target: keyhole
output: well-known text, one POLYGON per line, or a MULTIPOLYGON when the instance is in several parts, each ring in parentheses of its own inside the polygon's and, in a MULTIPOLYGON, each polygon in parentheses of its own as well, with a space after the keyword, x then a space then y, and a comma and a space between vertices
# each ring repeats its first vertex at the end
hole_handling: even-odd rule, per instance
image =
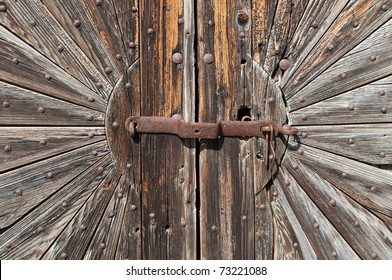
POLYGON ((238 121, 242 121, 242 120, 246 121, 250 121, 252 120, 251 115, 250 108, 244 107, 243 107, 238 110, 237 119, 238 121))

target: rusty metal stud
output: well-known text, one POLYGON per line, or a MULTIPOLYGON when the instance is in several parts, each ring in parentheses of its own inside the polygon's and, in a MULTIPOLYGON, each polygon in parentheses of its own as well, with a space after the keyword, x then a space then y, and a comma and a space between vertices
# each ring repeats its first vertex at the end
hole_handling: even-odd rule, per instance
POLYGON ((354 105, 353 104, 349 104, 348 107, 347 107, 349 111, 353 111, 354 109, 354 105))
POLYGON ((305 102, 305 98, 302 96, 298 99, 300 103, 304 103, 305 102))
POLYGON ((116 54, 116 58, 117 60, 121 60, 122 59, 122 55, 120 54, 116 54))
POLYGON ((137 206, 135 205, 131 205, 130 207, 131 211, 135 211, 137 208, 137 206))
POLYGON ((108 74, 112 73, 113 69, 110 67, 106 67, 104 70, 106 74, 108 74))
POLYGON ((61 260, 65 260, 68 256, 64 251, 63 253, 61 253, 59 257, 61 260))
POLYGON ((388 5, 387 4, 383 4, 381 8, 383 11, 387 11, 388 9, 388 5))
POLYGON ((292 167, 295 171, 296 170, 298 169, 298 165, 296 163, 292 163, 292 167))
POLYGON ((272 103, 275 102, 275 98, 271 97, 268 98, 268 103, 272 103))
POLYGON ((213 225, 211 228, 212 231, 215 232, 218 230, 217 226, 213 225))
POLYGON ((203 58, 204 63, 209 64, 211 64, 214 60, 214 58, 212 54, 208 53, 204 55, 203 58))
POLYGON ((6 145, 3 150, 5 151, 3 152, 8 152, 6 153, 11 152, 12 148, 10 145, 6 145))
POLYGON ((355 143, 355 139, 353 138, 349 138, 351 139, 348 139, 347 143, 350 145, 354 144, 355 143))
POLYGON ((9 108, 10 106, 10 102, 6 101, 3 101, 2 106, 5 108, 9 108))
POLYGON ((314 20, 311 25, 312 28, 316 29, 320 26, 319 25, 318 21, 314 20))
POLYGON ((273 154, 272 154, 270 155, 269 156, 269 160, 271 160, 271 161, 275 159, 273 158, 275 158, 273 154))
POLYGON ((249 15, 244 11, 242 11, 238 14, 237 19, 238 24, 243 25, 247 24, 249 20, 249 15))
POLYGON ((82 233, 83 232, 86 230, 86 226, 82 224, 83 225, 80 225, 79 229, 82 233))
POLYGON ((377 56, 373 55, 370 57, 371 62, 372 61, 373 62, 377 60, 377 56))
POLYGON ((125 84, 125 87, 129 89, 130 88, 132 87, 132 84, 128 82, 128 83, 125 84))
POLYGON ((104 168, 101 166, 97 168, 97 172, 100 174, 102 174, 104 172, 104 168))
POLYGON ((294 242, 293 245, 294 248, 298 248, 298 243, 296 242, 294 242))
POLYGON ((117 198, 122 198, 123 196, 124 195, 120 192, 117 193, 117 198))
POLYGON ((36 233, 38 234, 44 231, 44 228, 41 226, 40 226, 36 229, 36 233))
POLYGON ((304 149, 303 148, 299 148, 298 151, 299 154, 302 155, 304 154, 304 149))
POLYGON ((286 58, 282 59, 281 59, 279 63, 279 66, 281 70, 285 71, 290 68, 291 64, 291 61, 286 58))
POLYGON ((75 19, 77 20, 74 20, 73 24, 75 27, 79 27, 81 25, 81 21, 79 19, 75 19))
POLYGON ((101 82, 97 82, 96 85, 96 87, 100 89, 103 88, 103 84, 101 82))
POLYGON ((115 122, 112 123, 112 127, 114 128, 118 128, 119 127, 119 123, 115 121, 115 122))
POLYGON ((37 112, 41 113, 45 113, 45 108, 41 106, 39 108, 38 106, 37 112))
POLYGON ((48 172, 46 176, 48 179, 53 179, 54 178, 54 174, 52 172, 48 172))
POLYGON ((348 174, 344 172, 340 175, 344 178, 345 178, 349 175, 348 174))
POLYGON ((15 195, 18 196, 22 196, 22 192, 23 193, 21 189, 16 189, 14 192, 15 195))
POLYGON ((50 81, 51 79, 51 75, 47 74, 44 75, 46 76, 44 76, 47 81, 50 81))
POLYGON ((106 248, 106 244, 104 243, 100 243, 100 245, 99 246, 101 250, 102 248, 102 250, 106 248))
POLYGON ((388 113, 387 112, 387 108, 385 106, 381 108, 381 112, 384 114, 388 113))
POLYGON ((213 25, 212 19, 211 21, 210 19, 208 23, 211 28, 213 25))
POLYGON ((290 184, 291 184, 289 180, 285 180, 284 182, 285 186, 290 186, 290 184))
POLYGON ((336 258, 338 254, 336 253, 338 252, 333 251, 331 255, 332 255, 332 257, 336 258))
POLYGON ((330 42, 327 46, 328 51, 332 51, 334 49, 334 45, 331 43, 330 42))
POLYGON ((63 52, 65 48, 64 47, 63 45, 58 45, 57 48, 58 53, 59 52, 63 52))
POLYGON ((127 163, 126 166, 127 169, 130 169, 132 167, 130 163, 127 163))
POLYGON ((34 20, 30 20, 29 23, 32 27, 35 27, 36 25, 36 21, 34 20))
POLYGON ((90 153, 94 156, 98 155, 98 152, 95 150, 94 150, 90 153))
POLYGON ((95 2, 96 6, 101 6, 103 2, 103 0, 96 0, 95 2))
POLYGON ((389 237, 388 236, 384 236, 383 238, 384 242, 388 242, 389 241, 389 237))
POLYGON ((308 132, 302 132, 302 135, 300 135, 304 138, 307 138, 309 136, 308 132))
POLYGON ((93 116, 91 115, 87 115, 85 116, 86 120, 91 121, 93 120, 93 116))
POLYGON ((139 9, 135 6, 133 6, 132 9, 133 12, 137 12, 138 10, 139 9))
POLYGON ((379 92, 379 96, 385 96, 385 91, 384 90, 380 90, 379 92))
POLYGON ((135 48, 136 46, 135 42, 131 41, 130 43, 129 41, 129 47, 131 48, 135 48))
POLYGON ((19 59, 15 57, 12 59, 12 63, 15 65, 19 64, 19 59))
POLYGON ((379 155, 379 157, 384 158, 386 157, 386 153, 384 152, 380 152, 379 155))
POLYGON ((343 73, 341 74, 340 75, 341 80, 342 79, 346 79, 347 77, 347 73, 343 73))
POLYGON ((12 247, 12 245, 8 243, 6 244, 5 245, 6 250, 7 249, 11 249, 12 247))
POLYGON ((155 217, 155 213, 150 213, 149 216, 149 218, 154 219, 155 217))
POLYGON ((149 34, 151 34, 155 31, 151 28, 148 28, 147 33, 149 34))
POLYGON ((314 223, 313 228, 315 229, 319 229, 320 225, 318 223, 314 223))
POLYGON ((241 217, 242 221, 246 221, 247 220, 247 216, 245 215, 244 215, 241 217))
POLYGON ((68 207, 68 203, 64 201, 64 203, 63 201, 61 205, 63 208, 67 208, 68 207))
POLYGON ((370 189, 370 191, 375 192, 376 191, 376 187, 374 186, 373 185, 370 189))
POLYGON ((47 143, 48 142, 44 139, 40 139, 39 143, 41 146, 45 146, 47 143))
POLYGON ((258 207, 262 210, 265 210, 266 209, 266 205, 264 204, 262 204, 258 207))
POLYGON ((377 259, 378 258, 378 254, 374 253, 370 256, 374 259, 377 259))
POLYGON ((301 120, 305 121, 309 119, 308 118, 306 114, 302 114, 301 116, 301 120))
POLYGON ((355 221, 354 223, 354 227, 359 227, 360 225, 358 221, 355 221))
POLYGON ((88 96, 87 100, 90 102, 94 102, 94 97, 92 96, 88 96))
POLYGON ((0 11, 2 12, 6 12, 7 11, 7 7, 3 4, 1 4, 0 7, 0 11))
POLYGON ((182 218, 180 224, 181 227, 185 227, 186 226, 186 222, 185 219, 182 218))
POLYGON ((329 203, 330 205, 334 207, 335 205, 336 207, 337 202, 336 204, 336 200, 332 199, 331 199, 329 203))
POLYGON ((360 27, 359 26, 359 22, 358 21, 354 21, 353 23, 353 27, 356 28, 360 27))
POLYGON ((240 32, 239 34, 239 38, 242 39, 244 39, 246 36, 244 32, 240 32))
POLYGON ((278 195, 278 193, 277 192, 273 192, 272 195, 272 196, 277 197, 278 195))
POLYGON ((183 19, 182 17, 178 19, 178 24, 182 25, 184 22, 184 17, 183 19))
POLYGON ((173 54, 172 57, 172 61, 177 64, 179 64, 183 62, 183 55, 181 53, 177 52, 173 54))

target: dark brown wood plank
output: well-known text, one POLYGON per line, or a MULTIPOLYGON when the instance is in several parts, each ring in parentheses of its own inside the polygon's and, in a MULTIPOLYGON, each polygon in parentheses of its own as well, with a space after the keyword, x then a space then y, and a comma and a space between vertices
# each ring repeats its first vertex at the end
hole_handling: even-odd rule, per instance
POLYGON ((92 164, 98 160, 97 156, 91 152, 101 148, 105 144, 101 142, 74 150, 64 154, 34 163, 0 175, 0 190, 2 194, 0 198, 0 209, 2 214, 0 218, 0 223, 1 229, 9 226, 20 218, 26 213, 60 189, 92 164))
POLYGON ((97 111, 51 97, 6 83, 0 81, 0 101, 2 101, 2 105, 0 108, 0 125, 27 126, 80 126, 84 127, 93 126, 104 126, 104 113, 97 111))
POLYGON ((301 136, 301 143, 336 154, 371 164, 392 164, 392 124, 387 123, 385 124, 357 125, 342 125, 310 126, 297 127, 301 136))
POLYGON ((331 25, 326 33, 318 42, 309 54, 306 55, 306 59, 290 77, 283 89, 287 98, 291 97, 327 69, 361 42, 391 18, 392 14, 392 0, 383 1, 373 0, 350 1, 342 11, 337 18, 331 25), (383 4, 386 9, 383 9, 383 4))
POLYGON ((354 160, 343 157, 324 151, 301 144, 300 152, 294 151, 289 152, 292 157, 299 160, 304 164, 333 185, 365 208, 371 209, 392 217, 392 206, 390 202, 392 198, 392 173, 354 160))
POLYGON ((101 141, 105 139, 105 133, 103 128, 93 127, 65 127, 61 128, 57 127, 0 127, 0 147, 10 146, 10 151, 3 153, 0 165, 0 174, 8 170, 40 160, 58 155, 77 148, 101 141))
POLYGON ((392 35, 390 31, 392 28, 392 20, 390 20, 360 44, 311 82, 294 96, 288 100, 288 105, 292 111, 302 108, 339 94, 370 83, 392 74, 392 67, 390 62, 392 59, 392 35))
POLYGON ((103 112, 104 112, 106 101, 101 97, 71 76, 45 57, 32 48, 2 26, 0 26, 0 55, 1 59, 0 68, 0 80, 47 95, 64 100, 103 112), (93 102, 88 101, 89 96, 93 97, 95 101, 93 102))
POLYGON ((43 55, 59 66, 65 71, 101 96, 106 98, 112 89, 107 77, 101 73, 81 49, 48 10, 47 10, 42 1, 32 0, 34 1, 11 1, 7 0, 3 1, 7 8, 6 12, 0 14, 0 24, 4 26, 21 39, 43 55), (98 82, 102 84, 102 88, 97 86, 98 82))
POLYGON ((43 259, 57 259, 62 253, 67 252, 67 259, 78 260, 83 259, 86 253, 86 252, 91 256, 103 254, 101 252, 107 250, 108 245, 107 240, 101 238, 101 236, 95 236, 95 233, 99 224, 102 219, 109 219, 103 215, 111 199, 123 199, 122 194, 122 189, 117 193, 114 192, 121 177, 121 175, 115 168, 111 167, 103 181, 98 184, 95 191, 88 198, 83 205, 57 238, 43 257, 43 259), (92 245, 96 245, 95 247, 91 248, 92 245))
MULTIPOLYGON (((344 238, 358 255, 363 259, 392 259, 392 246, 384 241, 384 237, 392 238, 392 232, 385 226, 383 222, 342 192, 309 168, 305 166, 288 156, 285 165, 285 166, 321 211, 344 238), (297 169, 292 168, 293 163, 298 165, 297 169)), ((342 252, 340 248, 336 248, 336 258, 347 258, 346 251, 342 252)))
POLYGON ((97 188, 110 169, 112 161, 105 146, 101 146, 97 151, 97 157, 102 158, 78 175, 76 178, 38 206, 15 224, 4 232, 0 237, 0 253, 1 259, 38 259, 42 257, 63 230, 68 224, 90 196, 97 188), (100 172, 99 166, 103 168, 103 173, 100 172))
MULTIPOLYGON (((146 259, 196 259, 196 223, 194 206, 195 200, 194 190, 196 182, 195 165, 195 141, 183 141, 175 136, 155 135, 145 135, 140 137, 141 156, 142 212, 142 256, 146 259), (185 226, 182 226, 182 220, 185 220, 185 226)), ((184 12, 186 7, 193 9, 193 5, 184 6, 185 1, 140 1, 140 49, 141 89, 141 115, 152 116, 164 116, 169 117, 175 114, 183 115, 188 121, 191 117, 195 92, 188 90, 194 88, 194 79, 184 80, 185 75, 190 75, 193 68, 194 57, 190 48, 194 33, 191 23, 193 22, 192 12, 188 12, 186 19, 184 12), (178 21, 182 16, 188 25, 186 31, 178 21)))
MULTIPOLYGON (((351 260, 360 258, 345 240, 345 237, 340 234, 320 210, 317 205, 306 193, 301 187, 301 186, 290 174, 285 167, 281 166, 280 172, 282 172, 282 175, 278 177, 277 185, 278 183, 283 193, 278 193, 278 196, 282 195, 286 198, 297 219, 300 223, 302 228, 306 235, 307 239, 313 250, 317 259, 335 259, 334 252, 338 252, 339 257, 351 260), (284 181, 290 182, 288 186, 287 186, 284 181)), ((305 248, 309 245, 298 241, 298 247, 300 248, 305 244, 305 248)), ((287 162, 287 157, 285 157, 284 163, 287 162)), ((299 169, 301 165, 297 164, 297 168, 299 169)))
POLYGON ((293 125, 300 125, 355 124, 387 123, 392 122, 392 116, 388 111, 390 110, 389 105, 392 101, 392 75, 388 77, 328 99, 315 104, 311 105, 290 113, 290 118, 292 121, 293 125))
POLYGON ((95 1, 73 0, 68 1, 50 0, 43 3, 46 7, 66 31, 95 65, 99 71, 109 79, 114 84, 118 79, 125 72, 128 60, 128 56, 124 47, 115 9, 112 1, 103 1, 101 5, 96 5, 95 1))

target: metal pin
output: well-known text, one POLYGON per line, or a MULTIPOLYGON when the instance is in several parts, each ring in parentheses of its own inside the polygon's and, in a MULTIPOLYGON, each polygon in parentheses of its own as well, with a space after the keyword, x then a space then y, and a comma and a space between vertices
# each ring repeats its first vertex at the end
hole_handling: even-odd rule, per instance
POLYGON ((110 67, 106 67, 104 70, 106 74, 108 74, 112 73, 113 69, 110 67))
POLYGON ((286 58, 285 58, 281 60, 280 59, 279 65, 280 69, 284 71, 288 70, 289 69, 291 65, 291 61, 286 58))
POLYGON ((53 179, 54 178, 54 174, 52 172, 48 172, 46 176, 48 179, 53 179))
POLYGON ((58 52, 63 52, 65 48, 64 47, 63 45, 58 45, 57 48, 58 52))
POLYGON ((41 139, 39 142, 39 143, 41 146, 45 146, 47 143, 47 141, 45 139, 41 139))
POLYGON ((135 42, 131 42, 133 41, 129 42, 129 47, 131 48, 135 48, 136 46, 135 42))
POLYGON ((380 152, 379 155, 379 157, 384 158, 386 157, 386 153, 384 152, 380 152))
POLYGON ((90 102, 94 102, 94 97, 92 96, 88 96, 87 100, 90 102))
POLYGON ((21 196, 22 194, 22 190, 20 189, 16 189, 14 192, 15 195, 17 196, 21 196))
POLYGON ((5 245, 6 250, 7 249, 11 249, 12 247, 12 245, 8 243, 5 245))
POLYGON ((116 54, 116 58, 117 60, 121 60, 122 59, 122 55, 120 54, 116 54))
POLYGON ((150 213, 149 216, 152 220, 153 219, 155 218, 155 213, 150 213))
POLYGON ((79 27, 81 25, 81 21, 79 19, 75 19, 77 20, 74 20, 73 24, 75 27, 79 27))
POLYGON ((9 108, 10 106, 10 102, 8 101, 3 101, 2 106, 5 108, 9 108))
POLYGON ((336 200, 332 199, 331 199, 329 203, 330 205, 334 207, 335 205, 336 207, 336 200))
POLYGON ((96 85, 96 87, 100 89, 103 88, 103 84, 101 82, 97 82, 96 85))
POLYGON ((318 223, 314 223, 313 228, 315 229, 319 229, 319 227, 320 227, 318 223))
POLYGON ((64 253, 61 253, 59 257, 60 259, 64 260, 68 257, 66 253, 62 252, 64 253))
POLYGON ((381 108, 381 112, 384 114, 388 113, 387 112, 387 108, 385 106, 381 108))
POLYGON ((97 168, 97 172, 100 174, 102 174, 104 172, 104 168, 101 166, 97 168))
POLYGON ((137 206, 135 205, 131 205, 130 207, 131 211, 135 211, 137 208, 137 206))
POLYGON ((41 105, 39 108, 38 106, 37 112, 41 113, 45 113, 45 107, 44 109, 41 105))
POLYGON ((207 64, 211 64, 214 60, 214 58, 212 54, 208 53, 203 56, 203 61, 207 64))
POLYGON ((184 18, 180 18, 179 17, 178 22, 180 25, 184 23, 184 18))
POLYGON ((130 169, 132 167, 130 163, 127 163, 126 166, 127 169, 130 169))
POLYGON ((12 63, 15 65, 19 64, 19 59, 14 57, 12 60, 12 63))
POLYGON ((172 57, 172 61, 177 64, 179 64, 183 62, 183 55, 181 53, 177 52, 173 54, 172 57))
POLYGON ((217 226, 213 225, 211 228, 212 231, 215 232, 218 230, 217 226))
POLYGON ((355 139, 353 138, 349 138, 351 139, 348 139, 347 143, 350 145, 354 144, 355 143, 355 139))
POLYGON ((83 225, 80 225, 79 229, 82 233, 83 232, 86 230, 86 226, 82 224, 83 225))

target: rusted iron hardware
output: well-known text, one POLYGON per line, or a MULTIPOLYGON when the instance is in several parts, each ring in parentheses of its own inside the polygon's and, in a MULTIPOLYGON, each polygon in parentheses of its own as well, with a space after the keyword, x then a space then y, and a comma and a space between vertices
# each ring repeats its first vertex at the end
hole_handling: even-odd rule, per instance
POLYGON ((191 122, 184 122, 178 115, 170 118, 164 117, 157 117, 143 116, 139 117, 133 116, 129 116, 125 124, 132 137, 138 134, 169 134, 176 135, 182 138, 216 139, 222 137, 253 137, 270 138, 274 139, 278 134, 289 135, 296 135, 299 129, 288 126, 283 126, 269 120, 247 121, 221 121, 217 123, 191 122))

